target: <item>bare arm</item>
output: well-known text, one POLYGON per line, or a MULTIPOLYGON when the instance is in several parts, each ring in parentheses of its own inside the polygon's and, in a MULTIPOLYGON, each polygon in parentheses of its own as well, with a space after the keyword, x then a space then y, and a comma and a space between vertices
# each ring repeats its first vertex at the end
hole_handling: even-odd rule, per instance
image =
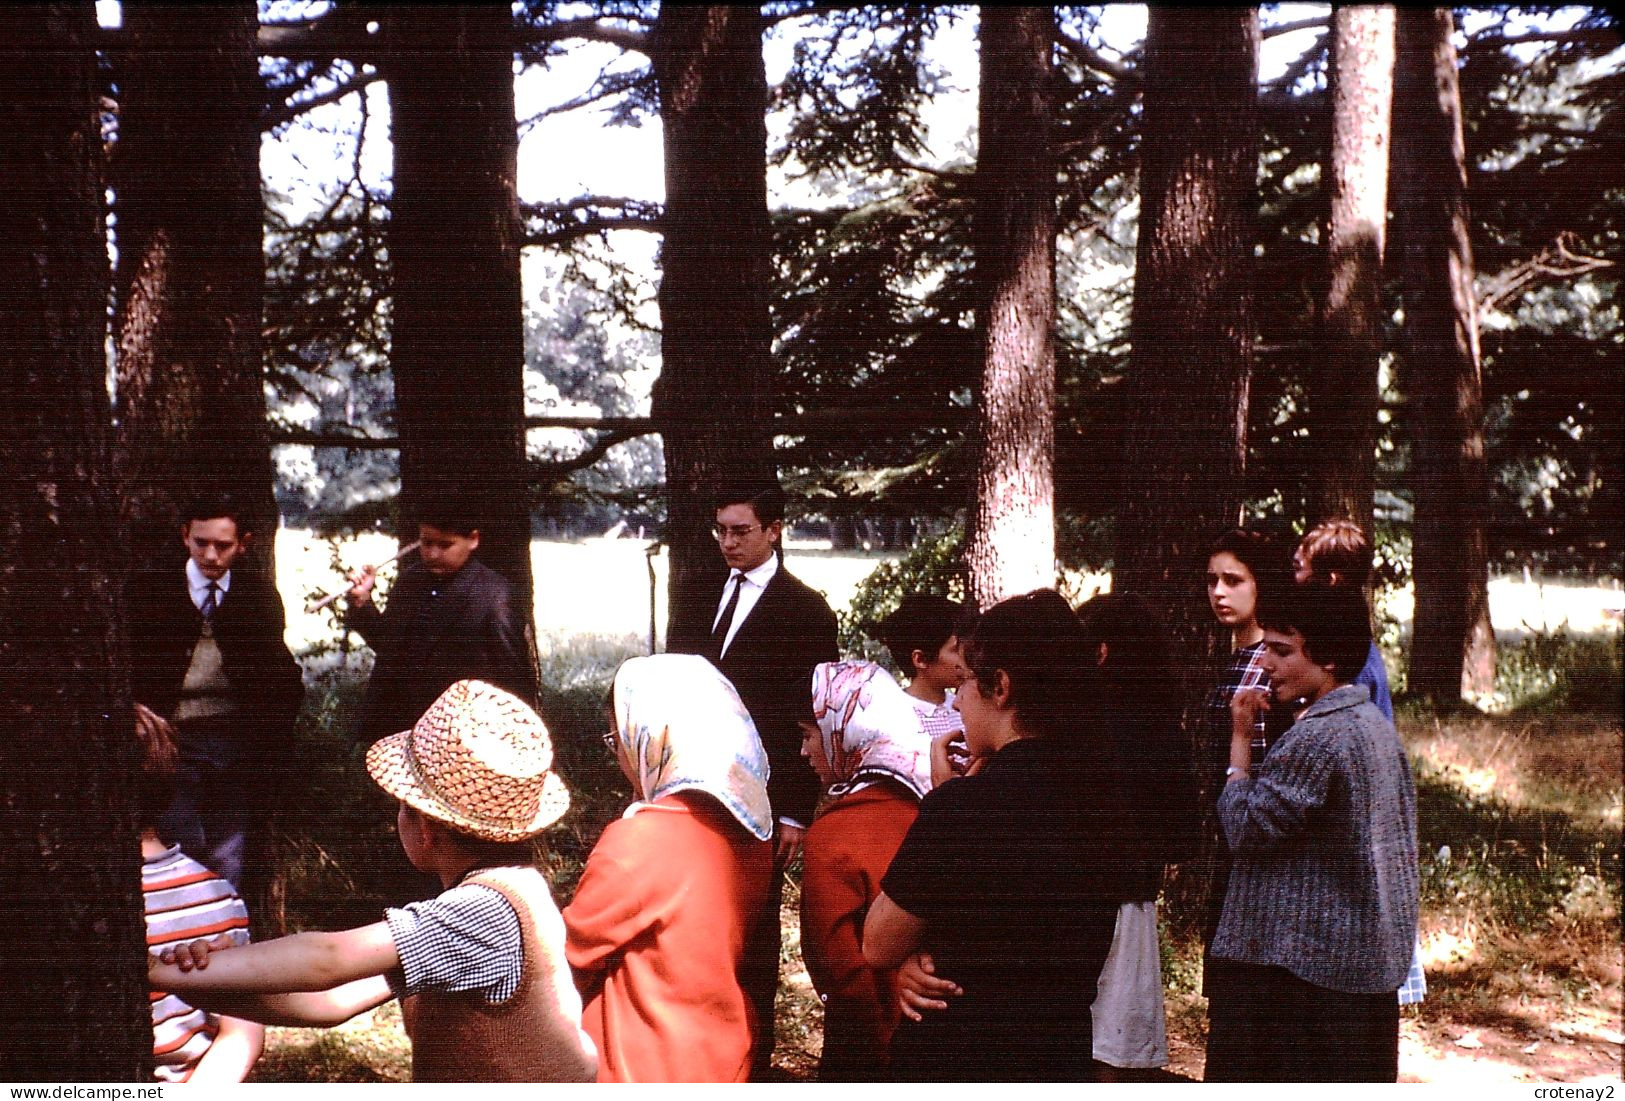
POLYGON ((326 991, 355 980, 383 975, 401 965, 393 939, 384 921, 346 931, 303 933, 211 954, 205 966, 189 971, 153 960, 149 964, 149 986, 174 993, 192 1004, 202 1004, 192 995, 212 993, 239 994, 275 994, 293 992, 326 991))
POLYGON ((213 1085, 240 1083, 245 1079, 263 1051, 264 1027, 260 1023, 231 1016, 223 1016, 220 1021, 219 1030, 212 1045, 208 1048, 187 1079, 188 1084, 213 1085))
POLYGON ((924 926, 924 922, 896 904, 882 891, 871 904, 863 928, 863 956, 872 967, 887 968, 899 966, 919 945, 924 926))
POLYGON ((333 1027, 394 998, 394 992, 383 977, 375 976, 346 983, 327 991, 280 994, 189 994, 201 1008, 245 1018, 268 1025, 292 1027, 333 1027))

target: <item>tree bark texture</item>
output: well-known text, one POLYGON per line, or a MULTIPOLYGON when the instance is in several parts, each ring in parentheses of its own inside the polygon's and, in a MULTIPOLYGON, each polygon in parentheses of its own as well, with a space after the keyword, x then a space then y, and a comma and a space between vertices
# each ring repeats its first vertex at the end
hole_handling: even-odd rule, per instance
POLYGON ((1330 190, 1327 295, 1321 318, 1321 353, 1313 369, 1310 401, 1311 433, 1321 468, 1313 490, 1312 522, 1342 517, 1357 521, 1368 534, 1373 532, 1379 358, 1383 350, 1382 277, 1386 232, 1389 144, 1394 62, 1394 9, 1388 5, 1351 5, 1334 8, 1332 72, 1332 144, 1327 174, 1330 190))
POLYGON ((117 377, 119 472, 131 563, 145 565, 179 556, 178 527, 187 497, 201 490, 229 490, 246 506, 265 546, 244 565, 271 575, 277 516, 267 424, 262 344, 264 262, 259 119, 265 94, 255 55, 256 9, 252 2, 189 6, 133 0, 122 7, 130 50, 119 70, 119 124, 113 159, 115 234, 118 260, 117 377))
POLYGON ((766 178, 767 83, 762 48, 763 21, 755 6, 667 6, 663 7, 654 38, 653 57, 664 136, 666 198, 659 297, 662 329, 662 370, 653 392, 653 413, 662 422, 668 501, 666 540, 670 555, 668 626, 703 618, 693 610, 714 604, 725 572, 711 535, 713 487, 719 482, 775 476, 771 434, 766 430, 772 381, 771 328, 767 294, 770 278, 770 243, 766 178))
POLYGON ((6 273, 0 300, 0 472, 0 712, 7 716, 0 742, 0 925, 0 1081, 140 1081, 150 1079, 152 1037, 144 965, 145 945, 133 777, 137 770, 120 603, 105 351, 108 277, 93 6, 63 3, 12 9, 0 23, 0 269, 6 273))
POLYGON ((422 517, 424 509, 461 511, 481 529, 480 559, 507 577, 528 620, 533 598, 523 387, 524 359, 514 77, 515 34, 511 15, 504 5, 467 4, 426 10, 396 6, 386 22, 388 50, 384 68, 390 100, 394 167, 389 242, 393 303, 390 355, 400 441, 401 517, 409 525, 422 517))
POLYGON ((1219 533, 1240 521, 1253 338, 1252 301, 1253 199, 1256 193, 1258 17, 1251 8, 1174 9, 1151 6, 1146 43, 1140 221, 1131 330, 1132 348, 1122 473, 1125 491, 1117 514, 1113 588, 1140 593, 1162 614, 1181 654, 1175 667, 1198 671, 1219 646, 1202 588, 1207 548, 1219 533))
POLYGON ((981 10, 981 80, 976 198, 973 226, 982 368, 977 406, 980 449, 966 555, 971 598, 983 608, 1007 597, 1055 585, 1054 460, 1055 363, 1053 346, 1056 165, 1049 141, 1055 24, 1053 8, 984 6, 981 10))
POLYGON ((1404 304, 1403 376, 1410 401, 1414 501, 1413 564, 1415 603, 1408 686, 1411 691, 1450 705, 1459 702, 1463 692, 1487 692, 1494 686, 1494 638, 1488 614, 1488 474, 1484 447, 1482 383, 1466 192, 1465 150, 1450 9, 1402 9, 1397 16, 1393 160, 1395 229, 1404 304))

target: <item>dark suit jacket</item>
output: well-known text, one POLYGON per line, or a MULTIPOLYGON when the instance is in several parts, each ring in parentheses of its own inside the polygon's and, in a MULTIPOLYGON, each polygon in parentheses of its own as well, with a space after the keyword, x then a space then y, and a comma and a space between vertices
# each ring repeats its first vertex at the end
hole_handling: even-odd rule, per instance
POLYGON ((796 721, 811 717, 811 672, 817 663, 838 660, 835 617, 823 596, 789 573, 782 562, 721 659, 709 652, 711 626, 717 612, 714 602, 699 611, 705 621, 682 625, 673 632, 668 651, 705 654, 733 684, 755 721, 770 763, 769 795, 775 815, 810 825, 820 792, 817 776, 800 753, 801 735, 796 721))
MULTIPOLYGON (((263 753, 288 740, 303 695, 302 672, 284 642, 285 613, 279 596, 267 582, 240 569, 231 573, 231 585, 222 598, 213 618, 214 636, 221 651, 224 670, 240 701, 240 714, 230 727, 241 732, 244 752, 263 753)), ((130 640, 133 699, 167 718, 174 712, 203 619, 191 600, 184 566, 168 565, 161 569, 142 571, 132 576, 125 587, 130 640)))
POLYGON ((535 705, 537 692, 520 609, 515 607, 508 581, 474 558, 450 578, 437 578, 416 561, 404 568, 389 594, 387 610, 381 613, 372 603, 347 611, 345 623, 363 633, 376 655, 358 735, 367 742, 411 727, 445 689, 460 679, 480 679, 501 687, 535 705))

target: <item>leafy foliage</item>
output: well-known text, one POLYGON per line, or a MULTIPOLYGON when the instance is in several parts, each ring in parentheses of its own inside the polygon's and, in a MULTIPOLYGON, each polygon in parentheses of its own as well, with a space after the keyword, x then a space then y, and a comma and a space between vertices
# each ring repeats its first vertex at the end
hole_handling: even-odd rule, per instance
POLYGON ((1625 676, 1622 672, 1622 640, 1620 635, 1584 636, 1562 630, 1534 634, 1516 647, 1500 647, 1495 682, 1509 710, 1525 713, 1593 714, 1600 716, 1618 715, 1621 700, 1625 698, 1625 676))
POLYGON ((878 565, 859 587, 848 609, 838 615, 838 645, 843 654, 892 665, 889 654, 874 631, 874 626, 898 609, 904 596, 911 593, 940 595, 962 603, 967 598, 968 584, 964 555, 964 532, 962 526, 954 526, 941 535, 919 542, 912 551, 900 558, 878 565))
MULTIPOLYGON (((773 316, 780 373, 774 411, 831 426, 779 440, 780 465, 813 516, 838 521, 887 516, 950 518, 969 497, 976 360, 969 225, 974 188, 969 152, 933 164, 927 110, 933 98, 975 76, 946 68, 937 42, 972 16, 967 8, 842 7, 789 2, 766 6, 770 36, 790 45, 790 66, 772 94, 775 169, 816 201, 776 211, 773 316)), ((1618 569, 1625 512, 1621 497, 1622 412, 1614 367, 1622 337, 1617 298, 1624 70, 1606 55, 1619 44, 1618 24, 1600 7, 1555 12, 1474 8, 1461 54, 1475 253, 1481 277, 1487 442, 1496 487, 1490 534, 1503 560, 1564 569, 1618 569)), ((1116 463, 1122 426, 1147 412, 1124 406, 1137 197, 1139 46, 1109 43, 1097 8, 1059 9, 1055 132, 1058 149, 1057 507, 1064 520, 1108 526, 1126 476, 1116 463)), ((1250 409, 1249 515, 1301 523, 1315 467, 1305 384, 1325 282, 1328 33, 1261 89, 1264 124, 1258 195, 1257 351, 1250 409)), ((360 190, 333 211, 330 226, 271 227, 272 303, 273 369, 282 422, 387 427, 387 258, 381 252, 382 207, 360 190)), ((614 358, 591 331, 611 311, 630 329, 645 326, 651 290, 616 260, 605 233, 623 224, 655 224, 659 206, 608 196, 584 196, 529 212, 560 266, 560 293, 535 309, 587 343, 549 361, 567 374, 553 409, 631 410, 611 385, 582 389, 593 370, 608 378, 654 356, 651 344, 614 358)), ((659 48, 656 4, 531 2, 518 9, 522 64, 543 66, 581 39, 625 46, 587 92, 550 110, 605 109, 611 125, 639 125, 658 110, 646 51, 659 48)), ((653 454, 650 440, 562 484, 540 475, 536 488, 544 516, 579 520, 629 508, 652 520, 653 454)), ((358 487, 390 484, 388 455, 332 452, 283 486, 290 513, 377 507, 358 487)), ((1378 525, 1408 525, 1411 412, 1404 389, 1409 364, 1387 363, 1378 456, 1378 525)), ((364 65, 297 62, 267 72, 276 95, 298 101, 367 74, 364 65)), ((535 456, 565 462, 588 440, 559 438, 535 456)))

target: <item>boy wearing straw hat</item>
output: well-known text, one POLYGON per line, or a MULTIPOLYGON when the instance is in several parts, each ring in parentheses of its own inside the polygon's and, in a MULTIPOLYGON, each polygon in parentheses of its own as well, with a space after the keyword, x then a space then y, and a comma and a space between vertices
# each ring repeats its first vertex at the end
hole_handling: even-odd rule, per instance
POLYGON ((412 728, 375 742, 365 760, 371 777, 400 803, 397 826, 405 856, 422 872, 438 877, 445 890, 438 897, 387 911, 383 921, 346 931, 305 933, 210 955, 196 946, 148 969, 151 984, 223 1012, 269 1024, 330 1027, 394 997, 401 997, 416 1081, 594 1081, 597 1053, 580 1026, 581 1002, 564 957, 564 927, 546 880, 533 864, 533 840, 568 810, 568 792, 554 771, 550 735, 536 713, 518 697, 481 681, 459 681, 446 690, 412 728))

